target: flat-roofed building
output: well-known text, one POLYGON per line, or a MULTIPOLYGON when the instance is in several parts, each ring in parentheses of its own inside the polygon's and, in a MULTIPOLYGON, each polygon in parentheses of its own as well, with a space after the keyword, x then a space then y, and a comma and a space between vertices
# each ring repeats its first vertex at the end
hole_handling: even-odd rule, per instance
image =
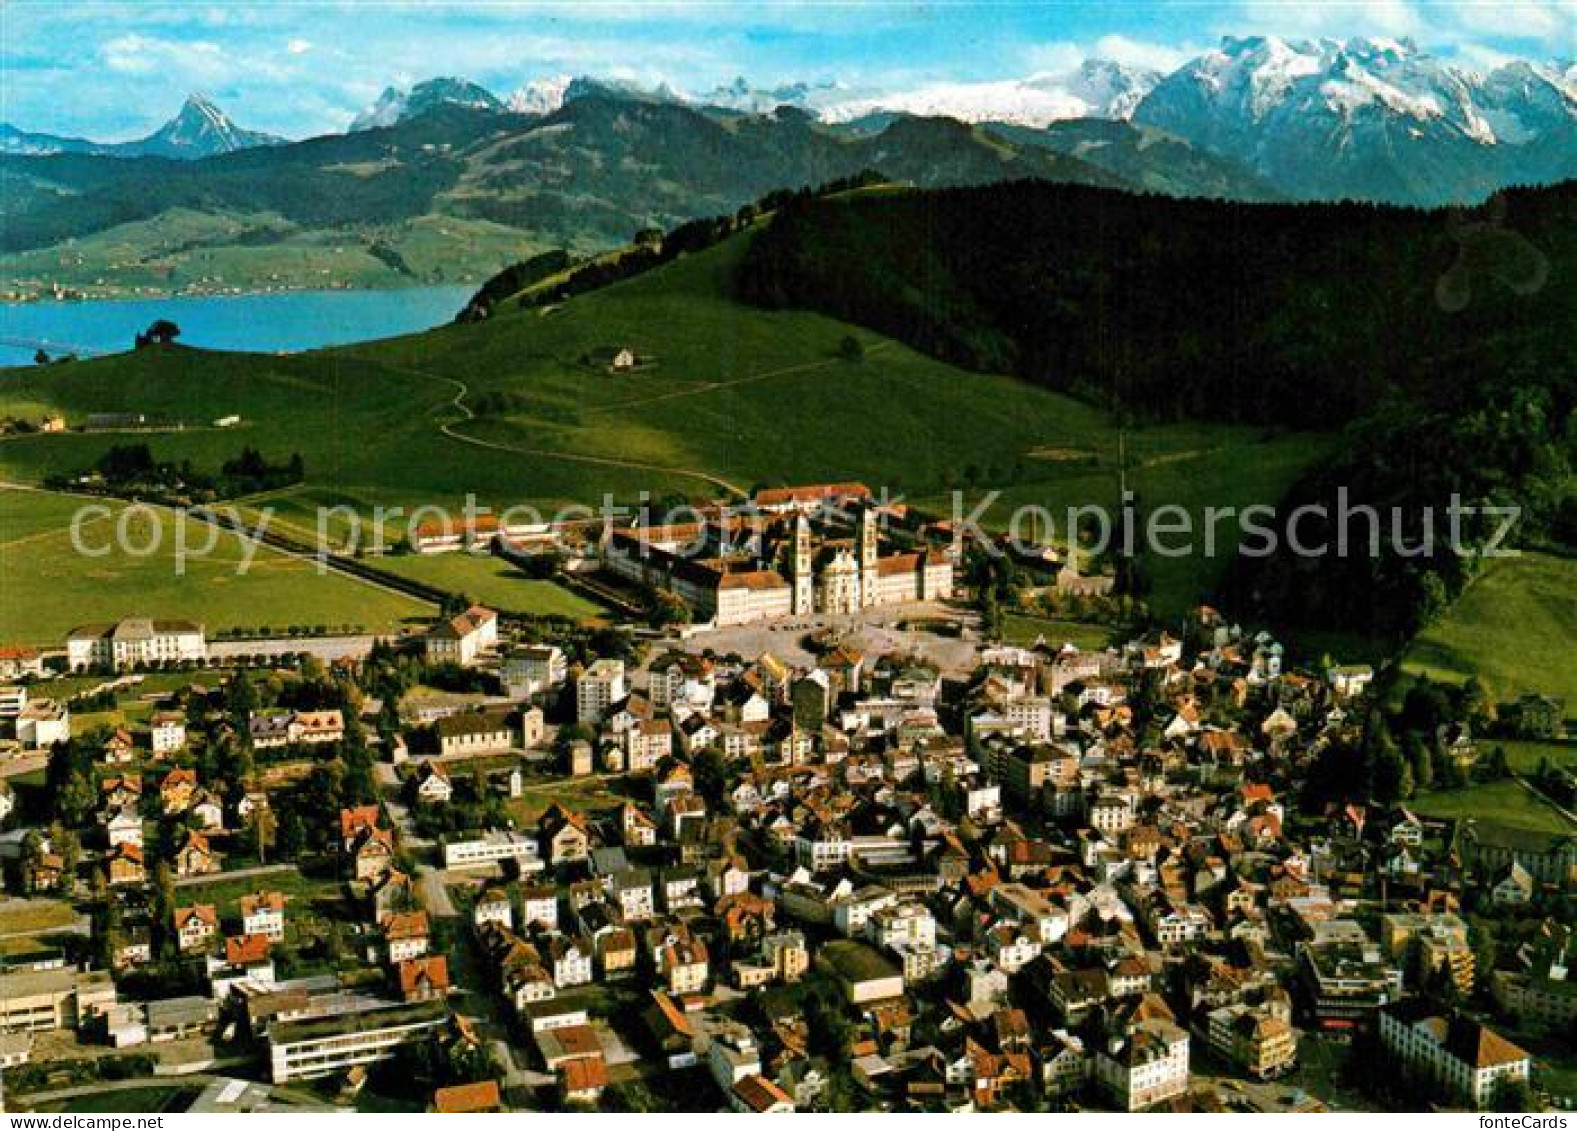
POLYGON ((543 869, 539 846, 535 839, 517 832, 493 831, 469 839, 445 841, 443 848, 444 868, 486 867, 508 860, 523 872, 535 872, 543 869))
POLYGON ((275 1083, 326 1076, 355 1066, 391 1059, 400 1047, 426 1040, 448 1021, 448 1011, 442 1002, 430 1001, 407 1004, 392 1004, 380 1008, 277 1024, 271 1028, 268 1039, 271 1080, 275 1083))
POLYGON ((113 1007, 118 999, 114 983, 108 971, 81 971, 75 966, 65 966, 0 974, 0 1032, 31 1031, 37 1032, 76 1028, 80 1021, 97 1015, 113 1007))

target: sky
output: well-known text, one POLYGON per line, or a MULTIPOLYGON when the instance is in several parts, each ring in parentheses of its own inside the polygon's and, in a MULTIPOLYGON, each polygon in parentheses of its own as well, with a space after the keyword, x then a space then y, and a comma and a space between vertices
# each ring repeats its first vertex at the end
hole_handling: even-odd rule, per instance
POLYGON ((1104 0, 975 0, 794 2, 581 0, 577 2, 314 0, 119 0, 0 0, 0 121, 31 130, 114 141, 145 135, 173 114, 188 91, 207 93, 240 125, 296 138, 341 129, 385 88, 439 75, 463 75, 504 96, 530 79, 568 73, 620 78, 701 93, 742 74, 755 84, 835 80, 861 92, 892 93, 937 83, 1013 79, 1066 70, 1092 55, 1168 71, 1228 35, 1411 37, 1427 51, 1482 70, 1514 56, 1542 61, 1577 57, 1577 0, 1104 0))

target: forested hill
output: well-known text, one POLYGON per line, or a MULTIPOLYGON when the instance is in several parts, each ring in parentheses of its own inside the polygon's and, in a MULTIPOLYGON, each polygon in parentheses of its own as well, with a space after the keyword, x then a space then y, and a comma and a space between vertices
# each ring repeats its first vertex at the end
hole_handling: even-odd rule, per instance
POLYGON ((1158 197, 1030 181, 971 188, 796 201, 755 242, 738 279, 742 297, 768 307, 808 307, 883 331, 946 360, 983 371, 1004 371, 1143 417, 1203 417, 1321 428, 1361 417, 1389 389, 1414 398, 1451 397, 1494 381, 1505 369, 1564 365, 1571 335, 1549 334, 1550 327, 1577 327, 1577 183, 1509 192, 1475 211, 1428 211, 1361 205, 1249 205, 1158 197))

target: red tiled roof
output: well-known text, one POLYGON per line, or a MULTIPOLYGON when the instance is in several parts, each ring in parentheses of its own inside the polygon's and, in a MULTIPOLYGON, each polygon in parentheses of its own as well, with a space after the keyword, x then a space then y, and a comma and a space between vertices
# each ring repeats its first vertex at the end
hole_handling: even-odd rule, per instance
POLYGON ((442 955, 429 955, 403 961, 398 966, 398 981, 402 994, 408 995, 426 986, 441 992, 449 990, 451 984, 446 957, 442 955))
POLYGON ((503 1106, 498 1081, 481 1081, 437 1089, 434 1094, 434 1108, 437 1113, 450 1114, 475 1113, 495 1110, 503 1106))
POLYGON ((754 493, 753 500, 757 506, 772 506, 790 503, 809 502, 840 498, 870 498, 871 491, 863 484, 852 482, 780 488, 764 488, 754 493))
POLYGON ((608 1075, 604 1058, 600 1055, 577 1057, 561 1065, 560 1070, 565 1092, 571 1094, 597 1089, 604 1089, 608 1084, 608 1075))
POLYGON ((244 966, 262 962, 268 958, 271 947, 271 941, 266 935, 258 934, 227 937, 225 941, 225 956, 227 963, 233 966, 244 966))

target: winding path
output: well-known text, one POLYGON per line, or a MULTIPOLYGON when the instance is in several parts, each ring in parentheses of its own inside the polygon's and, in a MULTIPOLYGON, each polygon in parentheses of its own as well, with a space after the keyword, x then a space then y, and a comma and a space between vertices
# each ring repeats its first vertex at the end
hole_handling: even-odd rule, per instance
MULTIPOLYGON (((472 446, 507 453, 698 479, 736 498, 748 498, 748 491, 736 483, 713 473, 690 467, 669 466, 610 457, 510 444, 489 440, 460 431, 455 424, 446 422, 439 425, 439 431, 449 438, 472 446)), ((719 390, 839 364, 839 359, 830 358, 820 361, 801 363, 723 381, 712 382, 629 401, 589 407, 584 412, 593 413, 620 410, 719 390)), ((462 423, 477 420, 476 414, 466 402, 469 392, 469 385, 457 378, 386 362, 379 362, 388 370, 422 380, 441 383, 455 390, 454 396, 446 403, 462 415, 462 423)), ((888 343, 877 343, 870 352, 881 348, 888 343)))

